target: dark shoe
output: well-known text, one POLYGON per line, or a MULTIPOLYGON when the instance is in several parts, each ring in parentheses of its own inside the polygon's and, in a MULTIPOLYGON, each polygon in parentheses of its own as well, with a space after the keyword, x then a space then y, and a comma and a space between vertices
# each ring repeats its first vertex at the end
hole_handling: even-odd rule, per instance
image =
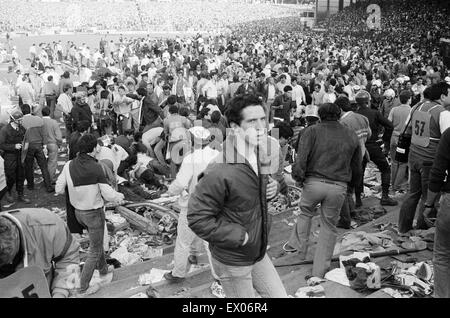
POLYGON ((168 272, 164 274, 164 277, 168 282, 173 283, 179 283, 185 280, 185 278, 183 277, 177 277, 172 275, 172 272, 168 272))
POLYGON ((391 198, 387 195, 384 195, 380 200, 380 204, 384 206, 394 206, 398 205, 398 202, 395 200, 391 198))
POLYGON ((31 201, 23 196, 24 195, 19 195, 18 198, 18 202, 26 203, 27 204, 31 203, 31 201))
POLYGON ((5 196, 5 197, 9 204, 10 203, 14 203, 14 199, 10 192, 7 192, 5 196))
POLYGON ((51 187, 46 190, 48 191, 46 192, 51 193, 55 192, 55 188, 53 187, 51 187))
POLYGON ((198 263, 198 261, 197 256, 193 255, 190 255, 188 258, 188 262, 193 265, 197 265, 198 263))
POLYGON ((345 222, 341 222, 341 221, 340 219, 336 225, 337 228, 347 229, 351 229, 351 225, 350 224, 345 222))

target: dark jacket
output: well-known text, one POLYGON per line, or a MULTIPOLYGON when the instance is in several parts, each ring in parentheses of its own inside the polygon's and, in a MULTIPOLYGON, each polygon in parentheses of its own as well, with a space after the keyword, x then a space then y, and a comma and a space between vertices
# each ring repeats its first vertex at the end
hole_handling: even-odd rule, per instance
POLYGON ((0 130, 0 149, 6 153, 19 155, 21 152, 21 150, 16 150, 15 147, 16 144, 22 144, 26 131, 26 130, 23 126, 19 126, 19 130, 16 130, 9 124, 5 126, 0 130))
MULTIPOLYGON (((163 114, 161 107, 158 106, 158 100, 155 93, 145 97, 143 101, 142 107, 142 111, 143 119, 145 123, 145 125, 149 125, 151 124, 160 117, 161 118, 163 117, 162 112, 163 114)), ((162 120, 161 123, 162 125, 162 120)))
POLYGON ((238 153, 235 148, 235 137, 231 134, 226 140, 223 151, 218 156, 199 177, 199 182, 189 200, 187 217, 189 226, 195 234, 208 242, 212 256, 221 263, 232 266, 250 266, 261 260, 266 253, 269 229, 266 196, 266 189, 268 177, 256 174, 247 160, 238 153), (245 237, 245 233, 248 233, 248 242, 242 247, 245 237))
POLYGON ((442 135, 439 142, 438 148, 434 162, 432 167, 430 171, 429 182, 429 190, 436 193, 443 192, 450 193, 450 181, 447 175, 447 171, 450 171, 450 129, 446 129, 446 131, 442 135))
POLYGON ((326 121, 310 126, 303 130, 299 145, 298 152, 292 171, 292 177, 297 181, 302 182, 308 177, 324 178, 329 180, 349 183, 354 185, 361 175, 361 169, 362 155, 358 138, 355 132, 336 121, 326 121))
POLYGON ((386 118, 377 110, 371 108, 365 107, 360 107, 356 112, 368 118, 369 122, 370 130, 371 128, 372 135, 367 139, 366 144, 375 143, 379 138, 380 133, 382 128, 384 128, 384 133, 382 139, 386 143, 384 144, 389 144, 393 130, 393 123, 386 118))
POLYGON ((274 117, 283 118, 285 123, 289 123, 290 121, 290 110, 296 108, 296 102, 291 99, 293 98, 286 98, 284 94, 277 96, 271 106, 272 108, 275 106, 281 106, 283 107, 279 109, 275 109, 274 116, 274 117))
POLYGON ((88 104, 86 103, 81 104, 79 103, 75 103, 74 106, 71 111, 72 118, 75 125, 81 121, 84 120, 90 122, 88 123, 92 123, 92 112, 88 104))

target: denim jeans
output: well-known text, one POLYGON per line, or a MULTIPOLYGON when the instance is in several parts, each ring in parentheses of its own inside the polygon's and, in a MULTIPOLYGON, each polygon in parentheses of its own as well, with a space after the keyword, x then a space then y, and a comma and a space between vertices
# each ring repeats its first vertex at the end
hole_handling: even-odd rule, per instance
POLYGON ((55 144, 47 144, 48 155, 47 166, 51 182, 55 182, 56 180, 57 160, 58 150, 58 146, 55 144))
POLYGON ((287 293, 279 275, 266 253, 263 259, 251 266, 232 266, 226 265, 218 261, 213 256, 212 263, 215 271, 219 278, 227 298, 255 298, 254 288, 259 293, 262 298, 287 298, 287 293))
POLYGON ((320 214, 320 231, 317 246, 314 257, 312 276, 323 277, 330 266, 338 232, 336 226, 347 192, 347 185, 343 182, 336 182, 324 179, 314 178, 307 178, 303 185, 303 190, 300 205, 300 214, 298 217, 297 223, 292 232, 289 241, 289 245, 297 249, 302 259, 306 258, 312 221, 318 210, 320 214), (315 209, 320 202, 320 209, 315 209))
POLYGON ((215 279, 219 279, 215 273, 211 261, 211 255, 208 247, 208 243, 200 238, 189 228, 187 218, 187 207, 181 207, 179 217, 178 219, 177 234, 174 253, 174 267, 172 272, 173 276, 180 277, 184 277, 188 271, 189 264, 188 259, 189 255, 193 255, 197 256, 201 252, 202 245, 205 247, 211 267, 212 275, 215 279))
POLYGON ((433 257, 434 275, 434 296, 437 298, 450 298, 450 193, 441 194, 440 208, 437 215, 436 222, 433 257))
POLYGON ((417 229, 427 229, 428 227, 425 223, 423 217, 424 206, 426 199, 428 189, 429 175, 433 162, 428 160, 425 161, 413 153, 410 153, 409 158, 409 163, 410 179, 409 183, 410 189, 407 197, 403 203, 400 210, 398 225, 400 233, 405 233, 412 229, 414 217, 416 213, 417 206, 420 202, 417 220, 417 229))
POLYGON ((103 208, 88 210, 81 210, 75 209, 75 216, 79 223, 88 229, 89 241, 89 251, 81 274, 80 285, 80 290, 83 291, 87 290, 95 269, 99 269, 100 274, 106 274, 108 267, 106 261, 103 244, 105 227, 105 216, 103 208))

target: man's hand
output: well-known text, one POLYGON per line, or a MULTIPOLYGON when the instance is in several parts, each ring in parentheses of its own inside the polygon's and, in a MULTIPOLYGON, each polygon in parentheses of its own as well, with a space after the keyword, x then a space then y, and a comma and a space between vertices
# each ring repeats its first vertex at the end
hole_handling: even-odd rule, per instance
POLYGON ((429 227, 434 227, 435 225, 435 218, 431 218, 430 216, 433 209, 432 207, 426 207, 423 213, 424 221, 429 227))
POLYGON ((22 144, 18 143, 16 144, 15 145, 15 149, 20 150, 22 148, 22 144))
POLYGON ((266 196, 267 200, 270 200, 276 196, 278 188, 278 182, 272 178, 270 176, 269 178, 269 182, 267 185, 266 192, 266 196))

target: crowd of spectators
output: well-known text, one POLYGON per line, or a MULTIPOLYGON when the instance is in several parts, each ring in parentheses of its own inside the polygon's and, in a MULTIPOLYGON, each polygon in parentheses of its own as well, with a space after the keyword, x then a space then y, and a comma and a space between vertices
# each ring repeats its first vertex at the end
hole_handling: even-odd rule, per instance
POLYGON ((219 1, 209 2, 192 0, 175 2, 137 2, 133 1, 119 2, 99 2, 95 1, 75 2, 28 2, 23 0, 13 1, 0 0, 0 5, 2 9, 0 13, 0 31, 34 31, 53 27, 70 28, 78 30, 85 30, 89 28, 126 30, 179 31, 221 29, 237 23, 271 17, 278 18, 295 15, 298 9, 288 6, 275 5, 271 3, 235 3, 231 5, 226 1, 219 1))

